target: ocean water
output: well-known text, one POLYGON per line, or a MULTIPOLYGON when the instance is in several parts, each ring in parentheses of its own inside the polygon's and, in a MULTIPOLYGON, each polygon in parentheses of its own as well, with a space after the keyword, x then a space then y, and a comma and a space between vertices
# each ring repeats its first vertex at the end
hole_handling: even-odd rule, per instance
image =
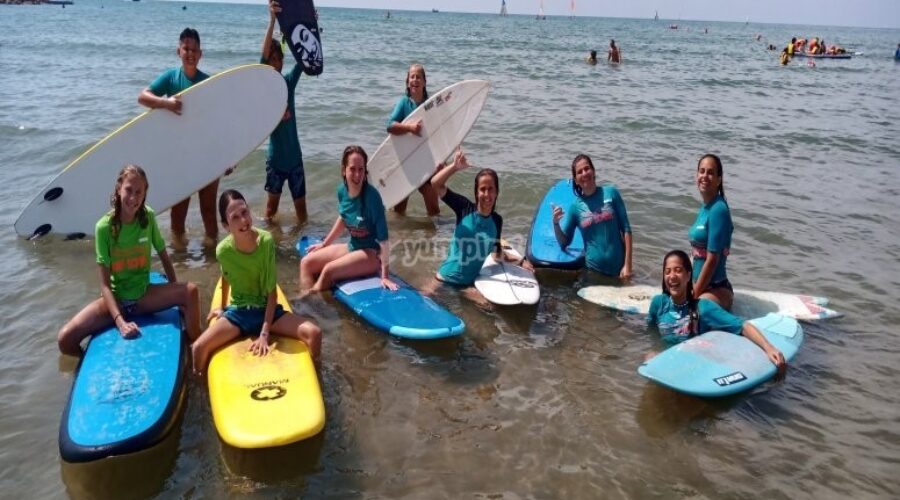
MULTIPOLYGON (((186 408, 176 432, 160 446, 138 455, 78 467, 60 462, 57 431, 77 361, 57 354, 56 330, 98 292, 92 242, 23 241, 13 233, 13 222, 33 195, 82 151, 138 113, 137 93, 163 69, 176 65, 177 34, 187 25, 199 29, 203 42, 202 70, 212 73, 256 60, 268 16, 263 5, 78 0, 72 7, 0 6, 0 258, 8 268, 0 276, 0 340, 0 488, 8 498, 226 497, 585 498, 653 497, 672 498, 888 498, 900 495, 900 403, 897 332, 900 272, 900 65, 891 59, 900 31, 832 27, 682 22, 679 31, 650 20, 512 16, 401 12, 323 8, 325 73, 299 82, 297 114, 308 182, 309 225, 296 228, 287 201, 273 230, 279 241, 279 277, 289 295, 297 290, 297 260, 291 248, 299 234, 324 233, 334 221, 340 152, 347 144, 360 144, 372 153, 385 136, 384 121, 403 89, 405 70, 412 61, 425 64, 431 91, 469 77, 491 80, 492 94, 464 146, 472 163, 500 171, 504 235, 522 247, 536 203, 555 179, 566 177, 575 154, 592 154, 601 180, 620 187, 635 233, 635 283, 659 283, 662 254, 672 248, 687 248, 686 232, 700 204, 693 179, 697 158, 710 151, 723 157, 726 189, 736 228, 728 273, 739 287, 828 296, 844 319, 804 325, 807 338, 786 379, 732 398, 705 402, 653 386, 635 374, 645 352, 662 347, 639 319, 589 305, 574 294, 581 285, 614 282, 594 275, 540 272, 543 296, 537 307, 485 310, 447 289, 435 297, 468 323, 461 339, 425 343, 399 341, 374 331, 327 295, 294 304, 325 330, 322 378, 328 418, 323 435, 303 445, 252 453, 231 449, 217 440, 204 383, 191 378, 186 408), (767 42, 780 47, 794 35, 819 36, 860 53, 851 60, 779 65, 767 42), (591 48, 603 55, 611 37, 621 46, 624 64, 587 66, 582 60, 591 48)), ((393 270, 415 285, 424 285, 435 270, 455 222, 447 207, 434 225, 416 195, 406 219, 390 214, 393 270)), ((189 221, 191 240, 186 249, 170 249, 180 277, 200 284, 205 311, 219 272, 211 251, 201 245, 202 228, 194 199, 189 221)), ((221 185, 243 190, 257 214, 263 210, 264 150, 252 152, 221 185)), ((470 193, 472 173, 460 173, 451 186, 470 193)))

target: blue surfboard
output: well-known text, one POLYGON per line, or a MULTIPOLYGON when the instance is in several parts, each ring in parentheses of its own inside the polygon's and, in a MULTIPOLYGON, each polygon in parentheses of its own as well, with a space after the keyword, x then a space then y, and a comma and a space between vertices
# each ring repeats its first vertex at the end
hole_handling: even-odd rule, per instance
MULTIPOLYGON (((183 401, 188 352, 182 333, 181 317, 178 308, 174 307, 157 313, 133 318, 142 331, 137 338, 124 339, 114 325, 91 338, 77 369, 67 405, 62 416, 59 434, 59 447, 62 458, 68 462, 85 462, 146 449, 161 441, 173 428, 183 401)), ((152 272, 151 283, 166 283, 165 277, 152 272)))
MULTIPOLYGON (((703 397, 722 397, 748 390, 774 377, 777 369, 758 346, 745 337, 721 331, 710 331, 669 348, 643 364, 638 369, 639 374, 663 386, 688 394, 703 397)), ((781 351, 787 361, 793 359, 803 341, 803 331, 795 319, 775 314, 769 314, 751 321, 765 336, 772 345, 781 351)))
POLYGON ((533 220, 528 240, 526 251, 527 256, 534 266, 571 270, 581 269, 584 265, 584 243, 580 231, 575 231, 574 236, 569 246, 565 249, 561 248, 556 238, 552 221, 553 205, 558 206, 565 210, 576 200, 572 179, 565 179, 557 182, 546 194, 538 207, 533 220))
POLYGON ((317 19, 317 13, 312 0, 281 0, 279 4, 282 10, 277 15, 277 20, 283 32, 289 47, 297 63, 301 65, 305 74, 313 76, 321 74, 323 70, 323 52, 320 32, 317 19))
MULTIPOLYGON (((400 286, 400 290, 392 291, 382 288, 380 277, 374 277, 343 281, 336 284, 333 290, 335 298, 341 302, 377 329, 398 337, 417 340, 434 339, 461 335, 465 329, 465 324, 461 319, 426 296, 392 273, 390 278, 400 286)), ((311 245, 321 242, 321 238, 304 236, 297 241, 296 248, 301 258, 306 255, 307 248, 311 245)))

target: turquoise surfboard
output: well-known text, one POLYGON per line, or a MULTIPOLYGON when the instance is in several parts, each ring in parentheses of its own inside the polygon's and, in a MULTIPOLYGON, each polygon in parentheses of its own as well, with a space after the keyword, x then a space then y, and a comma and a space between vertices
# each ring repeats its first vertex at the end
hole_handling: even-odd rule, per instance
POLYGON ((565 210, 576 200, 572 179, 565 179, 559 181, 550 188, 537 208, 532 224, 527 244, 526 255, 535 267, 545 267, 572 270, 581 269, 584 265, 584 242, 580 231, 575 231, 573 238, 568 247, 564 249, 560 247, 555 235, 552 218, 553 206, 558 206, 565 210))
MULTIPOLYGON (((146 449, 161 441, 174 427, 183 401, 188 350, 182 335, 182 324, 179 309, 174 307, 157 313, 132 318, 140 326, 141 334, 134 339, 124 339, 115 326, 99 332, 91 338, 77 369, 67 405, 62 416, 59 434, 59 447, 62 458, 68 462, 87 462, 115 455, 122 455, 146 449)), ((150 281, 154 283, 165 283, 165 278, 154 272, 150 281)))
MULTIPOLYGON (((335 298, 377 329, 398 337, 417 340, 434 339, 461 335, 465 329, 465 324, 461 319, 428 297, 423 295, 407 283, 392 273, 390 278, 400 286, 399 290, 393 291, 382 288, 380 277, 374 277, 343 281, 336 284, 333 290, 335 298)), ((311 245, 321 242, 321 238, 304 236, 297 241, 296 248, 301 258, 306 255, 307 248, 311 245)))
MULTIPOLYGON (((680 392, 701 397, 721 397, 743 392, 759 385, 775 376, 777 369, 758 346, 745 337, 721 331, 710 331, 671 347, 641 365, 638 369, 638 373, 652 381, 680 392)), ((803 331, 795 319, 775 314, 769 314, 751 321, 765 336, 772 345, 780 350, 788 362, 793 359, 803 341, 803 331)))

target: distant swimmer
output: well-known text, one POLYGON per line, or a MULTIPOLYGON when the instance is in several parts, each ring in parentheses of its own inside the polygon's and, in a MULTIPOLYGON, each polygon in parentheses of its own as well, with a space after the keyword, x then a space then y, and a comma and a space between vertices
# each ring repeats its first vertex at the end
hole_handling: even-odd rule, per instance
POLYGON ((596 65, 598 61, 597 60, 597 54, 596 50, 591 50, 589 54, 586 59, 586 62, 591 65, 596 65))
POLYGON ((784 66, 788 64, 791 58, 787 48, 786 48, 782 50, 780 58, 780 64, 784 66))
POLYGON ((608 53, 608 62, 617 63, 621 63, 621 57, 619 48, 616 45, 615 41, 611 38, 608 53))
POLYGON ((894 57, 895 57, 895 60, 900 60, 900 43, 898 43, 897 49, 896 49, 894 57))
POLYGON ((793 37, 790 43, 786 46, 785 50, 787 54, 789 57, 793 57, 797 41, 796 37, 793 37))

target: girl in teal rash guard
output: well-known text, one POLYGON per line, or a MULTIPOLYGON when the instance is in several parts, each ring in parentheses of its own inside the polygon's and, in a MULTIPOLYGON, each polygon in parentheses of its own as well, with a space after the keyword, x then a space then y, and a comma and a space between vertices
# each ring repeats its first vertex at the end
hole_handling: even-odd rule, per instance
POLYGON ((323 242, 309 247, 307 255, 300 262, 300 286, 302 294, 327 290, 337 281, 374 275, 380 271, 382 286, 395 291, 400 287, 390 279, 388 269, 390 250, 384 207, 379 192, 367 182, 367 154, 361 147, 352 145, 345 148, 342 158, 341 169, 343 180, 337 191, 339 216, 323 242), (346 228, 350 234, 350 241, 345 244, 332 244, 346 228))
POLYGON ((727 310, 731 310, 734 294, 726 273, 726 261, 730 251, 733 228, 729 207, 725 199, 723 181, 723 170, 721 161, 716 155, 708 154, 702 157, 698 163, 696 181, 703 203, 695 221, 688 233, 690 243, 692 248, 694 289, 698 297, 712 300, 727 310))
POLYGON ((589 268, 609 276, 617 276, 625 281, 632 276, 632 234, 624 202, 615 186, 609 184, 598 187, 596 183, 595 169, 589 156, 580 153, 572 162, 572 173, 577 199, 564 211, 562 207, 554 206, 553 219, 556 238, 562 248, 566 248, 571 241, 576 227, 581 231, 586 247, 586 261, 589 268))
POLYGON ((470 165, 462 151, 458 149, 452 163, 435 174, 431 182, 436 192, 441 198, 456 214, 456 226, 447 257, 434 277, 440 282, 462 287, 471 287, 489 254, 494 253, 495 259, 513 262, 533 271, 531 264, 524 258, 518 259, 503 252, 500 242, 502 227, 502 217, 494 211, 499 191, 499 179, 495 171, 483 168, 475 177, 475 203, 448 188, 445 183, 457 172, 467 169, 470 165))
MULTIPOLYGON (((692 266, 686 253, 674 249, 665 255, 663 265, 662 294, 655 296, 652 300, 647 321, 649 326, 657 326, 663 340, 670 345, 679 343, 693 336, 702 334, 712 330, 720 330, 744 336, 759 346, 782 375, 786 367, 786 362, 782 353, 768 342, 764 335, 750 322, 746 322, 723 309, 717 303, 701 298, 695 300, 691 280, 692 266)), ((651 353, 648 359, 656 354, 651 353)))

